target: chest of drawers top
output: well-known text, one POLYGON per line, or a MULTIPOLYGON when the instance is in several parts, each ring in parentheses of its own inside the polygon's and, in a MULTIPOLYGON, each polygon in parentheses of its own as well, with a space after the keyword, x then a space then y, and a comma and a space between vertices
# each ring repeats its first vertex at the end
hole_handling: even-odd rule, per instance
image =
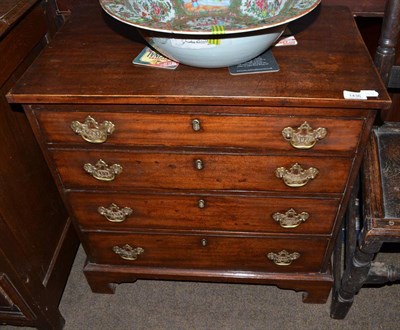
POLYGON ((24 77, 12 90, 8 100, 21 103, 115 104, 224 105, 343 108, 388 108, 390 99, 375 69, 350 12, 345 7, 320 7, 311 14, 289 26, 298 40, 298 46, 274 47, 273 53, 280 67, 279 72, 271 73, 231 76, 227 68, 215 69, 202 69, 181 65, 175 70, 163 70, 133 65, 132 61, 145 45, 135 29, 113 19, 102 12, 100 6, 91 4, 77 8, 55 39, 26 73, 24 77), (361 101, 343 99, 343 90, 358 91, 362 89, 377 90, 379 97, 361 101))

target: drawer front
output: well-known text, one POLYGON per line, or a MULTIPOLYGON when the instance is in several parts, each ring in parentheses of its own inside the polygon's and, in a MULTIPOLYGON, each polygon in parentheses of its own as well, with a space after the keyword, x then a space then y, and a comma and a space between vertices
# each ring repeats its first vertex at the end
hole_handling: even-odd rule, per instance
POLYGON ((275 156, 251 156, 200 154, 148 153, 92 151, 69 151, 53 150, 52 155, 63 182, 66 188, 79 188, 84 187, 98 189, 149 189, 234 190, 258 190, 288 192, 330 193, 342 193, 344 189, 351 167, 351 159, 336 157, 297 157, 275 156), (296 187, 288 186, 284 181, 296 182, 296 187), (305 171, 301 175, 296 163, 305 171), (305 184, 297 188, 298 183, 305 184), (100 176, 101 180, 92 176, 100 176))
POLYGON ((328 240, 324 239, 286 239, 243 237, 230 237, 199 235, 127 234, 90 233, 85 235, 89 244, 89 261, 95 263, 155 267, 226 270, 243 271, 288 272, 319 272, 328 240), (277 265, 272 259, 277 258, 280 254, 285 265, 277 265), (285 256, 283 250, 287 251, 289 255, 285 256), (127 261, 123 256, 132 259, 127 261), (276 254, 269 256, 270 252, 276 254))
POLYGON ((42 130, 48 143, 67 143, 92 145, 81 137, 95 141, 99 135, 104 134, 104 145, 115 146, 156 146, 181 147, 185 146, 202 147, 253 148, 271 150, 291 150, 295 148, 290 144, 291 135, 294 139, 294 134, 303 123, 307 122, 311 128, 307 135, 303 129, 302 134, 307 136, 313 140, 318 128, 326 128, 326 136, 317 138, 313 149, 323 151, 343 152, 352 153, 356 149, 363 124, 363 119, 348 119, 320 118, 301 116, 218 116, 169 114, 97 112, 60 112, 38 111, 36 114, 42 130), (92 123, 84 128, 75 122, 83 124, 88 116, 92 117, 98 125, 92 123), (73 121, 79 127, 77 135, 71 128, 73 121), (284 136, 282 132, 286 128, 293 128, 286 131, 284 136), (112 127, 106 122, 112 122, 112 127), (92 132, 97 132, 94 137, 92 132))
POLYGON ((277 198, 230 196, 200 195, 150 195, 77 192, 67 194, 73 214, 84 230, 131 230, 135 229, 150 230, 190 231, 196 230, 219 231, 289 233, 330 234, 333 226, 339 201, 334 199, 277 198))

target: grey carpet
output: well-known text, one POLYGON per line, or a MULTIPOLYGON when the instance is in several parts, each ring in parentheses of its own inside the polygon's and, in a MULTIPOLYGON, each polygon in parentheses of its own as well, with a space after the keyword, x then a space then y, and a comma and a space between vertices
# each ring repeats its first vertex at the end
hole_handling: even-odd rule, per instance
MULTIPOLYGON (((330 299, 326 304, 320 305, 302 303, 301 294, 290 290, 282 290, 273 286, 163 281, 140 280, 132 284, 122 284, 117 287, 116 293, 112 295, 92 293, 82 272, 85 255, 80 247, 59 308, 66 320, 65 330, 103 329, 124 330, 165 330, 197 330, 288 329, 350 329, 354 330, 385 329, 390 330, 400 329, 400 285, 392 285, 379 288, 363 288, 356 297, 353 306, 345 320, 334 320, 329 317, 330 299)), ((11 330, 15 327, 5 327, 11 330)))

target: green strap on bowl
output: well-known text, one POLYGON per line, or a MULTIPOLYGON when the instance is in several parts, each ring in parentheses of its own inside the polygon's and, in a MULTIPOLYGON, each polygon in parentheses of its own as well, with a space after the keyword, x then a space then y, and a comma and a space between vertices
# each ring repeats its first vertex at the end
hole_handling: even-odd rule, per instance
MULTIPOLYGON (((224 26, 220 25, 216 25, 211 27, 211 31, 213 35, 220 35, 225 34, 225 30, 224 26)), ((221 41, 220 39, 208 39, 208 44, 219 45, 221 41)))

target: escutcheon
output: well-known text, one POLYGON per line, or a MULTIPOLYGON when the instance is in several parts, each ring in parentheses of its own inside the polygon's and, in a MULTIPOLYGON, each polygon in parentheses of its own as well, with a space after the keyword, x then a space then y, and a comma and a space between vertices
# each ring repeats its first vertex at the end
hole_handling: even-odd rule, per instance
POLYGON ((206 207, 206 201, 202 199, 199 199, 197 204, 198 206, 198 208, 202 209, 206 207))
POLYGON ((287 127, 282 130, 282 135, 294 148, 299 149, 309 149, 313 147, 320 140, 326 137, 327 133, 327 128, 318 128, 314 130, 307 122, 305 122, 296 129, 291 127, 287 127))
POLYGON ((193 119, 192 122, 192 127, 193 131, 197 132, 201 130, 201 123, 199 119, 193 119))
POLYGON ((115 125, 109 121, 105 121, 100 124, 93 118, 91 116, 87 116, 87 117, 83 123, 74 120, 71 124, 71 128, 75 133, 80 135, 85 141, 92 143, 104 143, 107 139, 107 137, 113 133, 115 129, 115 125))
POLYGON ((196 159, 194 162, 194 167, 198 170, 202 170, 204 167, 204 162, 200 159, 196 159))

